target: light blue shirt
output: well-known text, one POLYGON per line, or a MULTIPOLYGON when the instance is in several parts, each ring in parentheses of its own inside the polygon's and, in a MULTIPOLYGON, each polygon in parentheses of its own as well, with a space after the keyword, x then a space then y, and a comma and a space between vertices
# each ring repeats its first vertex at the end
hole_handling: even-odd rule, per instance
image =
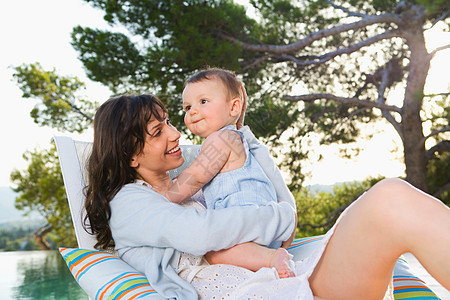
POLYGON ((234 126, 229 125, 221 129, 237 132, 241 137, 243 144, 244 154, 246 158, 243 166, 237 169, 222 173, 217 174, 214 178, 203 187, 203 191, 207 208, 210 209, 220 209, 233 206, 260 205, 265 205, 270 202, 277 202, 276 192, 274 187, 252 154, 249 152, 247 144, 243 138, 243 134, 236 130, 234 126))
POLYGON ((146 275, 151 285, 163 298, 176 299, 198 299, 196 292, 192 286, 180 278, 176 272, 180 256, 180 251, 190 253, 194 255, 203 255, 207 252, 229 248, 237 244, 252 241, 262 245, 268 245, 274 240, 287 240, 290 236, 294 229, 294 211, 288 203, 272 203, 258 207, 254 206, 234 207, 218 210, 198 210, 194 208, 186 208, 171 202, 148 187, 137 183, 124 185, 110 203, 111 211, 111 218, 109 223, 119 256, 126 262, 139 271, 146 275))
POLYGON ((110 226, 119 256, 134 268, 146 275, 151 285, 163 299, 198 299, 198 295, 192 286, 180 278, 176 273, 181 251, 197 255, 202 255, 210 251, 215 251, 228 248, 240 243, 251 241, 264 245, 268 245, 275 240, 287 240, 294 230, 295 202, 292 195, 286 186, 279 171, 269 153, 268 149, 256 139, 248 127, 243 127, 242 131, 251 151, 276 189, 277 199, 284 201, 279 204, 272 202, 260 207, 252 206, 239 206, 218 210, 208 210, 200 211, 193 208, 186 208, 170 202, 164 197, 146 186, 136 183, 124 185, 110 203, 111 213, 110 226))

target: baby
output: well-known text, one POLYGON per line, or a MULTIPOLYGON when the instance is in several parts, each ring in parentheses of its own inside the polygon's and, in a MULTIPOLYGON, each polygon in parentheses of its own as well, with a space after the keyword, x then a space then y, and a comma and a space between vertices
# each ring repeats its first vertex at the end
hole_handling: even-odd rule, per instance
MULTIPOLYGON (((154 190, 163 194, 172 202, 179 203, 189 198, 203 188, 207 209, 219 209, 231 206, 254 205, 264 205, 271 201, 277 202, 275 189, 253 156, 249 151, 241 133, 235 128, 242 126, 246 103, 246 94, 243 85, 231 71, 215 68, 211 68, 199 72, 187 80, 182 96, 185 115, 185 123, 191 132, 205 138, 198 156, 190 166, 180 174, 171 187, 153 187, 154 190)), ((282 241, 274 241, 268 248, 251 242, 237 245, 229 249, 207 253, 206 258, 210 264, 230 264, 256 271, 263 267, 276 268, 280 278, 295 276, 289 265, 290 255, 284 248, 279 248, 282 241)))

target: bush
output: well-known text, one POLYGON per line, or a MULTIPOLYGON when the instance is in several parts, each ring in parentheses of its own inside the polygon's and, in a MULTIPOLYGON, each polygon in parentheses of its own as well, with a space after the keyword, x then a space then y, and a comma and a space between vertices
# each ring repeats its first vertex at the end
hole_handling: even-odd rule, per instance
POLYGON ((334 224, 339 216, 345 208, 358 198, 361 194, 383 178, 370 178, 360 182, 352 182, 334 186, 332 193, 321 192, 314 194, 308 190, 304 189, 294 194, 296 201, 297 207, 298 223, 296 237, 302 237, 325 234, 334 224))

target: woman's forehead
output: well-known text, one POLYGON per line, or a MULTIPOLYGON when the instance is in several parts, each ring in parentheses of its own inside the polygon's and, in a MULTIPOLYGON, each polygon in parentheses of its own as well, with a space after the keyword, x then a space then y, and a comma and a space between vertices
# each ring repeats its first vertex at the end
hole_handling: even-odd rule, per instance
POLYGON ((158 108, 158 112, 157 114, 153 113, 149 121, 148 122, 148 126, 149 128, 158 126, 166 120, 168 116, 168 114, 162 110, 163 109, 158 108))
POLYGON ((169 114, 160 107, 154 107, 152 111, 151 110, 151 115, 149 121, 150 122, 157 120, 156 121, 160 122, 167 118, 169 114))

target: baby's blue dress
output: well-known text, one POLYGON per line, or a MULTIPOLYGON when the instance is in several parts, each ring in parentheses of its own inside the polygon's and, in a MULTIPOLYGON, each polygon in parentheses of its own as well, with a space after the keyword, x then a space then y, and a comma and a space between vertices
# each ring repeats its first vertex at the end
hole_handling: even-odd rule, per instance
MULTIPOLYGON (((274 187, 252 154, 249 152, 247 144, 241 132, 236 130, 234 126, 228 125, 220 130, 232 130, 240 134, 244 146, 246 158, 244 165, 241 168, 226 172, 217 174, 212 180, 203 187, 203 191, 207 208, 210 209, 219 209, 234 206, 259 205, 265 205, 269 202, 277 202, 276 192, 274 187)), ((272 244, 268 247, 275 248, 279 247, 281 243, 277 242, 272 244)))

